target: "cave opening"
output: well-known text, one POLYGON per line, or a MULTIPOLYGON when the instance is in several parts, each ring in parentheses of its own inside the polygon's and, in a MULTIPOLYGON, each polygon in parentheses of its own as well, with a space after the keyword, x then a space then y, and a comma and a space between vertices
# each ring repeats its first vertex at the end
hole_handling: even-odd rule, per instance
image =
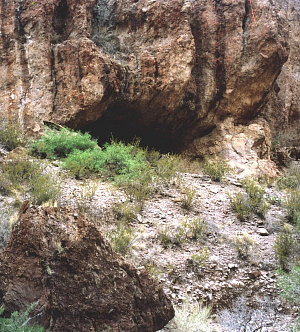
POLYGON ((93 138, 97 139, 100 146, 112 140, 121 141, 125 143, 130 143, 136 140, 140 141, 140 146, 142 147, 156 150, 162 153, 178 153, 179 151, 180 138, 167 131, 166 127, 156 124, 146 125, 141 122, 135 112, 122 110, 122 113, 118 110, 113 112, 108 112, 105 114, 98 120, 78 129, 84 132, 89 132, 93 138))

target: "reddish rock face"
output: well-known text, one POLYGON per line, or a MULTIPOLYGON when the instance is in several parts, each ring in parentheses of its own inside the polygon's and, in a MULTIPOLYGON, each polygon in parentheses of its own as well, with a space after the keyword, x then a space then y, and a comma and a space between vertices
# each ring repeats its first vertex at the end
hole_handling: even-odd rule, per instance
POLYGON ((170 301, 163 292, 162 288, 143 271, 138 271, 113 252, 96 227, 81 216, 68 208, 38 208, 25 206, 13 231, 8 245, 0 254, 0 304, 4 304, 8 311, 24 309, 31 303, 38 301, 35 311, 40 314, 39 322, 51 331, 96 331, 108 328, 112 331, 155 331, 162 328, 174 315, 174 311, 170 301))
POLYGON ((298 147, 298 153, 294 154, 295 159, 300 158, 300 129, 299 125, 300 121, 300 39, 300 2, 297 0, 275 0, 282 7, 282 11, 285 16, 289 30, 289 36, 290 52, 288 60, 284 65, 280 74, 275 83, 271 93, 268 96, 268 101, 264 107, 263 112, 271 125, 275 144, 286 146, 298 147))
POLYGON ((101 123, 132 128, 134 134, 160 135, 170 142, 161 142, 179 150, 193 151, 193 155, 204 154, 198 143, 200 137, 212 132, 226 118, 230 116, 235 124, 248 124, 260 114, 262 106, 288 55, 286 19, 280 7, 267 1, 251 1, 257 24, 253 20, 249 0, 167 0, 128 0, 124 1, 86 0, 35 0, 1 2, 1 37, 0 48, 1 56, 0 71, 2 75, 0 90, 1 114, 22 121, 25 128, 33 129, 44 120, 56 122, 79 128, 98 120, 101 129, 101 123))

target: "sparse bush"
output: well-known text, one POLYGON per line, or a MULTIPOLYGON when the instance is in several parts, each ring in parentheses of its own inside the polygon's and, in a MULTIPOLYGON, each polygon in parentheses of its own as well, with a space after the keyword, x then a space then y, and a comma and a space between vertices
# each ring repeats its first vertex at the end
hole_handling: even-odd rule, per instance
POLYGON ((300 267, 298 266, 294 266, 290 272, 286 273, 282 271, 278 271, 277 284, 278 288, 280 289, 281 295, 282 297, 291 303, 291 304, 300 306, 300 267))
POLYGON ((195 254, 194 253, 191 257, 192 262, 197 265, 200 266, 204 266, 206 261, 210 258, 209 257, 210 252, 208 248, 206 247, 204 247, 200 249, 199 253, 195 254))
POLYGON ((31 144, 31 151, 35 154, 52 159, 60 158, 64 158, 74 151, 77 150, 83 151, 96 149, 98 146, 96 140, 92 139, 90 134, 88 133, 75 132, 70 129, 64 128, 58 130, 46 128, 42 137, 31 144))
POLYGON ((181 245, 189 239, 197 240, 206 238, 208 229, 207 224, 205 220, 201 218, 196 218, 191 220, 185 219, 176 227, 172 229, 172 228, 166 226, 158 230, 158 236, 160 241, 164 247, 166 247, 172 244, 179 246, 181 245))
POLYGON ((116 218, 125 222, 126 223, 134 222, 137 218, 137 214, 139 210, 139 209, 135 204, 128 201, 120 203, 118 203, 113 206, 112 210, 116 218))
POLYGON ((293 236, 293 231, 292 226, 288 224, 284 224, 284 225, 281 231, 278 235, 275 241, 274 249, 275 251, 275 255, 279 262, 280 267, 284 270, 287 271, 289 267, 290 259, 293 253, 295 242, 293 236))
POLYGON ((289 192, 285 201, 284 204, 287 210, 287 217, 289 221, 296 224, 300 224, 300 190, 298 189, 297 189, 289 192))
POLYGON ((256 244, 254 240, 246 233, 245 233, 241 236, 235 236, 233 241, 234 245, 239 257, 244 260, 248 259, 250 254, 250 252, 252 249, 256 244))
POLYGON ((32 318, 29 317, 29 312, 33 309, 34 305, 32 305, 28 307, 28 309, 24 312, 15 312, 11 314, 10 318, 1 317, 3 315, 4 309, 3 307, 0 307, 0 330, 2 332, 41 332, 45 331, 44 328, 35 324, 34 325, 30 324, 31 326, 28 325, 32 319, 32 318))
POLYGON ((9 150, 12 150, 19 146, 25 146, 26 144, 26 140, 22 132, 22 130, 20 126, 16 123, 12 123, 6 120, 2 119, 0 119, 0 143, 1 145, 9 150))
POLYGON ((167 155, 162 155, 160 159, 155 162, 152 166, 153 168, 154 166, 154 173, 156 177, 156 181, 158 180, 162 182, 163 185, 169 184, 171 180, 177 177, 177 173, 181 171, 182 169, 182 165, 183 161, 181 156, 176 155, 166 154, 167 155))
POLYGON ((212 321, 210 318, 210 308, 206 307, 202 307, 199 303, 191 303, 186 300, 182 305, 175 308, 175 316, 172 320, 167 326, 169 331, 188 332, 212 332, 213 330, 211 325, 212 321))
POLYGON ((12 207, 7 206, 5 207, 1 207, 0 222, 0 249, 1 249, 5 247, 9 239, 13 224, 16 221, 15 212, 12 207))
POLYGON ((60 195, 60 183, 56 176, 49 174, 38 173, 30 179, 30 189, 31 199, 34 204, 39 205, 45 202, 49 202, 54 203, 60 195))
POLYGON ((266 214, 270 207, 265 197, 265 192, 264 188, 256 184, 254 180, 247 179, 242 182, 242 187, 246 190, 246 195, 240 192, 234 196, 228 195, 230 199, 232 207, 236 212, 238 218, 242 221, 244 221, 250 217, 253 212, 262 218, 264 218, 266 214))
POLYGON ((133 229, 121 221, 117 225, 117 229, 114 230, 109 233, 109 240, 113 250, 119 253, 124 256, 129 253, 132 248, 134 237, 134 233, 133 229))
POLYGON ((205 173, 206 174, 214 181, 218 182, 222 180, 222 179, 230 170, 230 168, 224 160, 213 160, 205 159, 205 160, 202 166, 205 173))
POLYGON ((191 210, 194 204, 195 204, 196 198, 196 190, 192 188, 186 187, 182 188, 182 189, 184 192, 181 199, 181 204, 183 208, 187 210, 191 210))
POLYGON ((172 244, 176 245, 177 246, 181 246, 186 240, 186 233, 184 228, 180 226, 177 226, 177 227, 173 229, 169 229, 169 227, 162 227, 164 228, 158 230, 158 237, 163 247, 167 247, 172 244))
POLYGON ((297 187, 299 183, 297 177, 292 175, 286 175, 288 176, 283 176, 278 178, 277 183, 277 185, 280 190, 285 189, 293 189, 297 188, 297 187))
POLYGON ((39 205, 47 201, 55 201, 60 193, 60 184, 57 176, 49 172, 48 173, 44 172, 42 164, 36 160, 31 160, 26 156, 19 156, 0 165, 2 172, 2 177, 6 179, 8 184, 6 191, 12 191, 19 190, 23 195, 30 194, 32 202, 39 205))
POLYGON ((232 207, 236 212, 237 216, 240 221, 244 221, 250 217, 251 213, 251 209, 249 205, 248 200, 246 195, 240 192, 239 192, 234 196, 228 195, 230 199, 232 207))
POLYGON ((265 189, 257 184, 256 184, 254 180, 249 179, 245 179, 247 180, 242 181, 242 185, 246 192, 248 196, 248 203, 253 213, 254 213, 263 218, 268 210, 269 206, 266 201, 264 197, 265 193, 265 189))

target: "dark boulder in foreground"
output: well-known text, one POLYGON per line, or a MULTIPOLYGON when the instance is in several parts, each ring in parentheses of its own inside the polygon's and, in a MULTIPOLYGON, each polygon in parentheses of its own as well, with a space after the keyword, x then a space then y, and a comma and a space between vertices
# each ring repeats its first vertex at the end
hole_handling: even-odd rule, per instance
POLYGON ((73 210, 68 208, 56 208, 28 207, 21 210, 19 219, 13 230, 8 246, 0 253, 0 302, 9 312, 26 308, 28 304, 38 301, 36 308, 39 323, 51 331, 100 331, 108 329, 110 331, 155 331, 162 328, 175 314, 171 303, 161 288, 146 272, 137 270, 112 251, 95 225, 90 222, 73 210))

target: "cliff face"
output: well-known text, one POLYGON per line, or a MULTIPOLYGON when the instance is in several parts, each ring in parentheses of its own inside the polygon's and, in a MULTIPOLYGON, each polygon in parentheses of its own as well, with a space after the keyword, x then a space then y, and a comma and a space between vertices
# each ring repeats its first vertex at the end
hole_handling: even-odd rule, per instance
POLYGON ((235 150, 234 141, 241 141, 242 127, 251 125, 258 128, 258 134, 240 143, 243 147, 250 144, 250 154, 258 149, 261 157, 268 156, 269 141, 261 138, 268 135, 268 124, 263 122, 252 123, 259 115, 288 55, 288 28, 286 12, 281 4, 266 0, 252 2, 256 23, 255 25, 249 0, 168 0, 123 0, 39 0, 1 2, 1 37, 0 48, 1 56, 0 71, 2 76, 0 90, 1 115, 21 121, 26 130, 39 131, 43 119, 79 128, 98 120, 99 129, 109 126, 113 128, 124 127, 136 135, 147 136, 149 140, 160 137, 160 144, 196 155, 231 150, 225 155, 229 156, 235 150), (210 138, 201 139, 208 133, 210 138))
POLYGON ((289 36, 290 52, 288 60, 284 65, 280 74, 277 79, 272 92, 268 95, 268 101, 265 106, 263 112, 265 113, 268 120, 274 133, 274 143, 290 146, 300 146, 300 130, 299 126, 300 118, 300 2, 297 0, 277 0, 276 2, 280 5, 286 18, 287 23, 286 23, 289 28, 289 36))

